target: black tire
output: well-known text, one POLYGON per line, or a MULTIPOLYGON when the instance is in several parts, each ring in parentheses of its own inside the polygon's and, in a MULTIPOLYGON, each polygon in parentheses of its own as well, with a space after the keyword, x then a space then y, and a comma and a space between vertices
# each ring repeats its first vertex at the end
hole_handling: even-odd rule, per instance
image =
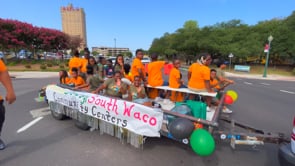
POLYGON ((65 115, 56 111, 52 108, 52 104, 54 103, 49 103, 51 114, 54 119, 59 120, 63 120, 67 117, 65 115))
POLYGON ((291 147, 290 143, 288 144, 282 144, 279 149, 278 155, 280 164, 282 166, 295 166, 295 154, 291 152, 291 147))
POLYGON ((83 130, 87 130, 91 127, 89 127, 88 124, 81 122, 77 120, 74 120, 75 126, 80 129, 83 130))

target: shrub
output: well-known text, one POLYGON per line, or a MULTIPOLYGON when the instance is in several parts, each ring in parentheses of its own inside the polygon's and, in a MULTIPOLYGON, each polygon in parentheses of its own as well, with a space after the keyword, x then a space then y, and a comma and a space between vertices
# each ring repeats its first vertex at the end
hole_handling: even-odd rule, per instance
POLYGON ((53 66, 52 63, 47 63, 47 67, 52 67, 53 66))
POLYGON ((295 74, 295 68, 293 68, 292 73, 294 76, 295 74))
POLYGON ((25 67, 25 68, 30 69, 31 67, 31 65, 30 64, 26 64, 25 67))
POLYGON ((59 69, 64 69, 65 68, 64 65, 61 64, 59 67, 61 68, 59 69))
POLYGON ((9 66, 14 66, 18 63, 15 61, 11 61, 13 62, 9 62, 8 65, 9 66))
POLYGON ((45 64, 41 64, 40 67, 41 70, 45 70, 47 68, 45 64))

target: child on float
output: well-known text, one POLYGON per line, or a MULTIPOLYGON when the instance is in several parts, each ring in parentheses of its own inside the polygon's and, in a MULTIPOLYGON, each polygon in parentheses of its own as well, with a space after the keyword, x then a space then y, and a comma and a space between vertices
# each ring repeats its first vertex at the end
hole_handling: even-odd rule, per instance
POLYGON ((79 77, 78 70, 78 69, 74 67, 73 69, 72 67, 71 74, 71 78, 69 82, 69 84, 74 84, 75 87, 78 86, 85 84, 85 83, 84 79, 80 76, 79 77))
MULTIPOLYGON (((202 53, 201 55, 200 53, 200 59, 195 63, 190 66, 188 72, 188 88, 193 91, 200 92, 202 92, 215 93, 210 86, 210 70, 209 66, 211 63, 212 59, 210 54, 206 53, 202 53)), ((207 111, 214 111, 215 108, 211 106, 212 97, 208 96, 204 96, 204 99, 207 105, 207 111)), ((190 99, 192 99, 195 97, 192 95, 190 95, 190 99)))
POLYGON ((94 74, 93 67, 92 65, 88 65, 87 68, 87 76, 86 83, 82 85, 76 87, 73 89, 81 89, 91 92, 97 89, 104 81, 98 74, 94 74))
POLYGON ((112 61, 110 58, 107 62, 107 65, 104 70, 104 74, 106 78, 112 78, 114 75, 114 70, 113 66, 112 61))
POLYGON ((100 92, 105 89, 105 93, 108 97, 109 96, 115 97, 122 98, 123 93, 124 94, 126 94, 128 87, 128 85, 122 81, 121 82, 122 77, 121 72, 117 71, 114 76, 114 77, 108 79, 104 81, 104 83, 99 87, 95 90, 91 92, 96 94, 100 92))
MULTIPOLYGON (((220 88, 220 83, 217 78, 217 74, 216 76, 217 71, 215 69, 211 69, 210 72, 210 86, 215 92, 220 93, 221 89, 222 91, 224 87, 220 88)), ((222 111, 224 113, 231 113, 233 112, 224 105, 222 111)), ((213 100, 214 103, 218 106, 220 102, 220 100, 216 97, 214 97, 213 100)))
MULTIPOLYGON (((186 88, 188 87, 184 85, 184 81, 182 79, 182 75, 179 69, 181 65, 181 63, 179 59, 174 59, 173 62, 173 67, 170 72, 169 77, 169 87, 174 88, 186 88)), ((180 92, 174 91, 171 92, 170 100, 176 102, 180 102, 184 101, 184 94, 180 92)))
POLYGON ((70 77, 68 76, 68 72, 64 70, 61 70, 59 73, 59 83, 62 84, 69 84, 70 82, 70 77))

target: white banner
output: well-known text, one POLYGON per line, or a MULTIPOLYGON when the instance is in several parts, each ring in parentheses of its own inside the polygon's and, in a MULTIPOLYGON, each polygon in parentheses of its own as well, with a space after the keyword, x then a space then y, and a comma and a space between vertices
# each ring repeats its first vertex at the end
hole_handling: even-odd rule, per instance
POLYGON ((88 115, 118 126, 125 128, 137 134, 152 137, 159 137, 163 119, 163 113, 160 109, 156 109, 145 106, 135 103, 116 98, 114 98, 98 95, 85 92, 80 92, 62 88, 55 85, 49 85, 46 89, 46 96, 49 102, 56 102, 71 108, 76 109, 83 113, 88 115))

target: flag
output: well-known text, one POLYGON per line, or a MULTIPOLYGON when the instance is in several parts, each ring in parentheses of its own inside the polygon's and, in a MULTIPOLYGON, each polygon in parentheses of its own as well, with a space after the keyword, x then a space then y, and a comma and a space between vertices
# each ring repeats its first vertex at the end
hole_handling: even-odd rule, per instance
POLYGON ((266 44, 264 48, 264 52, 267 53, 269 50, 269 44, 266 44))

